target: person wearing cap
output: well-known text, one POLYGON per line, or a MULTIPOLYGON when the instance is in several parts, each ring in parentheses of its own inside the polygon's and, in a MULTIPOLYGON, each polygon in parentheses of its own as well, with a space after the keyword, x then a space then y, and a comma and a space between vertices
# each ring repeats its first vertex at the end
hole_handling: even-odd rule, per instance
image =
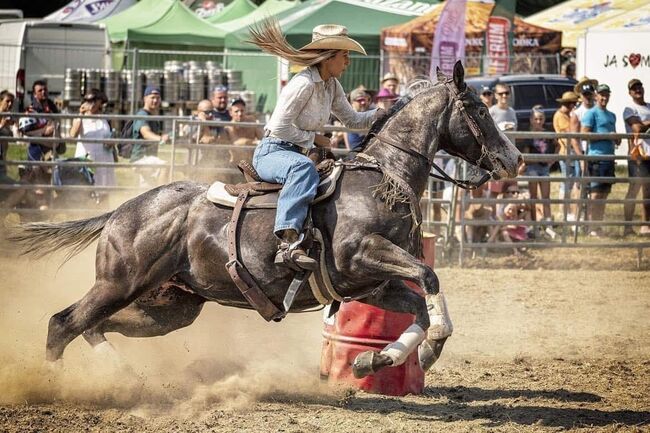
POLYGON ((400 84, 399 79, 396 74, 391 72, 387 72, 383 77, 381 81, 381 88, 386 89, 392 93, 398 95, 399 93, 399 88, 400 84))
MULTIPOLYGON (((645 101, 643 83, 638 79, 633 79, 628 82, 628 92, 633 101, 624 109, 623 116, 627 133, 647 133, 650 128, 650 103, 645 101)), ((650 181, 650 139, 642 139, 638 140, 628 140, 629 146, 629 153, 635 157, 628 163, 628 174, 630 178, 645 178, 646 181, 650 181)), ((644 200, 650 200, 650 183, 640 183, 630 182, 626 196, 627 200, 635 200, 640 189, 644 200)), ((643 220, 646 224, 640 227, 640 235, 650 235, 650 202, 645 202, 643 206, 643 220)), ((635 203, 625 203, 624 208, 624 217, 626 221, 631 221, 634 215, 635 203)), ((624 230, 625 235, 634 233, 632 227, 627 226, 624 230)))
MULTIPOLYGON (((590 109, 594 107, 594 100, 595 90, 598 85, 598 81, 584 77, 574 86, 574 93, 581 96, 580 97, 579 105, 572 111, 570 118, 571 132, 580 132, 582 119, 585 113, 590 109)), ((576 155, 583 155, 587 148, 587 140, 571 139, 571 145, 576 155)), ((579 164, 581 168, 584 168, 584 161, 579 164)), ((580 172, 576 175, 579 176, 580 172)))
POLYGON ((494 104, 494 93, 490 87, 486 85, 482 85, 480 89, 479 90, 479 95, 482 102, 486 105, 488 109, 492 107, 494 104))
MULTIPOLYGON (((157 144, 148 144, 134 143, 133 146, 130 161, 137 164, 163 164, 166 162, 157 156, 159 144, 167 143, 169 139, 168 134, 163 133, 163 122, 158 120, 137 119, 133 123, 132 139, 156 140, 157 144)), ((159 87, 148 85, 144 91, 143 100, 143 108, 136 113, 137 116, 157 115, 161 104, 161 95, 159 87)), ((145 186, 150 187, 163 182, 164 170, 157 168, 144 168, 139 171, 141 186, 145 186)))
MULTIPOLYGON (((599 84, 596 88, 596 105, 586 112, 582 119, 581 132, 586 133, 592 132, 597 133, 612 133, 616 132, 615 126, 616 122, 616 115, 607 109, 611 91, 607 84, 599 84)), ((589 177, 615 177, 615 165, 613 160, 604 160, 602 161, 589 161, 587 165, 589 177)), ((616 145, 618 145, 618 140, 602 139, 590 141, 586 155, 614 155, 616 145)), ((589 186, 590 193, 589 200, 605 200, 611 191, 612 182, 591 182, 589 186)), ((602 221, 604 216, 605 202, 590 202, 588 206, 588 213, 590 221, 602 221)), ((590 236, 602 236, 602 229, 591 226, 590 236)))
POLYGON ((311 42, 297 50, 287 43, 277 20, 271 18, 264 21, 261 25, 250 28, 251 42, 265 51, 306 68, 294 76, 282 90, 274 111, 265 129, 265 136, 255 150, 253 164, 261 178, 269 182, 284 183, 278 202, 274 229, 274 233, 281 241, 274 262, 294 268, 315 269, 318 263, 307 255, 299 242, 309 207, 316 194, 319 177, 314 164, 303 152, 314 147, 328 147, 331 140, 319 132, 333 113, 345 126, 354 129, 366 129, 381 114, 380 110, 355 111, 350 104, 341 85, 338 80, 350 63, 349 52, 353 51, 366 55, 365 50, 358 42, 349 37, 346 27, 333 24, 318 25, 313 29, 311 42))
MULTIPOLYGON (((231 121, 232 119, 228 105, 228 88, 222 85, 219 85, 214 88, 210 99, 213 106, 212 120, 231 121)), ((224 134, 223 127, 214 127, 214 135, 224 134)))
MULTIPOLYGON (((112 127, 106 119, 92 118, 84 117, 90 115, 100 115, 103 111, 103 107, 107 100, 106 96, 98 89, 91 89, 84 97, 78 113, 83 117, 74 119, 69 134, 71 138, 80 137, 75 153, 75 157, 81 158, 86 157, 95 162, 114 162, 115 154, 115 146, 109 143, 88 142, 83 140, 88 138, 95 139, 106 139, 112 137, 112 127)), ((113 167, 93 167, 95 184, 97 186, 116 186, 116 181, 115 173, 113 167)))
MULTIPOLYGON (((355 111, 363 113, 369 110, 370 101, 370 97, 363 86, 360 86, 352 91, 350 94, 351 105, 355 111)), ((346 132, 344 135, 345 148, 352 151, 358 151, 358 148, 365 138, 366 134, 354 132, 346 132)))
POLYGON ((387 111, 391 108, 399 96, 386 88, 382 88, 377 94, 376 97, 377 103, 377 107, 387 111))
MULTIPOLYGON (((30 113, 37 113, 56 114, 60 112, 55 103, 49 97, 47 80, 35 80, 32 85, 32 94, 31 103, 25 112, 30 113)), ((27 153, 27 159, 30 161, 43 161, 47 153, 51 151, 55 143, 51 142, 33 142, 28 144, 27 153)), ((53 119, 37 118, 37 120, 45 125, 41 137, 53 137, 57 134, 59 126, 58 122, 53 119)), ((55 154, 61 154, 66 152, 65 141, 55 146, 55 154)), ((30 166, 29 170, 39 171, 42 168, 35 166, 30 166)))
MULTIPOLYGON (((560 106, 553 116, 553 128, 556 133, 565 133, 571 131, 570 115, 579 100, 578 95, 572 91, 567 91, 563 93, 561 98, 556 99, 560 106)), ((559 161, 562 177, 575 178, 579 172, 579 161, 573 160, 569 162, 570 169, 567 169, 567 161, 561 158, 559 161)), ((572 199, 579 199, 579 190, 576 183, 572 180, 560 183, 560 198, 565 199, 569 191, 572 199)), ((573 147, 568 146, 569 140, 565 138, 558 138, 557 142, 559 146, 558 153, 561 155, 575 155, 573 147)), ((577 204, 571 204, 568 209, 567 214, 567 220, 574 221, 577 209, 577 204)))

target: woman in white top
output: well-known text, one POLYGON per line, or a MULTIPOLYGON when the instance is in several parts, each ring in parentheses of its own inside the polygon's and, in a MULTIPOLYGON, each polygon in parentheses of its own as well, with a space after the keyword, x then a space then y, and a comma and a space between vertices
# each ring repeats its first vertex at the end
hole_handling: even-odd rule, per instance
POLYGON ((305 269, 314 269, 317 264, 297 243, 311 202, 316 194, 319 177, 313 163, 304 153, 315 146, 328 147, 331 141, 319 132, 333 113, 346 127, 358 129, 369 127, 378 116, 377 109, 359 113, 351 107, 338 80, 349 64, 349 50, 365 54, 365 50, 359 43, 347 36, 347 29, 343 26, 328 24, 313 28, 312 42, 297 50, 288 44, 276 20, 266 20, 257 28, 250 28, 251 42, 264 50, 306 68, 292 78, 282 91, 270 120, 266 126, 264 137, 255 150, 253 164, 261 178, 266 181, 285 184, 279 195, 274 232, 282 241, 275 260, 276 264, 285 264, 305 269))
MULTIPOLYGON (((87 157, 95 162, 114 162, 113 146, 111 145, 98 142, 84 142, 83 139, 88 138, 97 139, 110 138, 112 134, 111 128, 107 120, 94 118, 76 118, 73 122, 70 132, 70 137, 78 137, 81 139, 77 146, 75 157, 87 157)), ((80 115, 94 115, 101 114, 103 105, 107 101, 102 92, 96 89, 92 89, 85 97, 80 109, 80 115)), ((93 167, 94 177, 96 186, 112 186, 116 185, 115 171, 113 167, 93 167)))

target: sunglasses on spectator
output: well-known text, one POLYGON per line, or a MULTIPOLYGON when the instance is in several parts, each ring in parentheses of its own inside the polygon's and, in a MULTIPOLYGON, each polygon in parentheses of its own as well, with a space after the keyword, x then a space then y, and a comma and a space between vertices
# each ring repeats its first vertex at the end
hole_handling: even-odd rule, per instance
POLYGON ((497 92, 496 94, 500 96, 506 96, 510 95, 510 92, 508 91, 504 91, 506 92, 497 92))
POLYGON ((492 96, 493 94, 493 92, 489 91, 486 91, 482 92, 482 95, 488 96, 492 96))
POLYGON ((212 116, 213 115, 213 111, 211 110, 204 110, 199 112, 202 113, 208 116, 212 116))
POLYGON ((636 84, 638 85, 634 85, 630 90, 635 91, 640 91, 644 89, 643 85, 641 84, 636 84))

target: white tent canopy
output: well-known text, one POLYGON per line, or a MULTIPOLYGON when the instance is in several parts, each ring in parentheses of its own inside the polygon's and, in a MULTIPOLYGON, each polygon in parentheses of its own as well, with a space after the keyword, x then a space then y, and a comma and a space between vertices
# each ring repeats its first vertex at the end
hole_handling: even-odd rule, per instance
POLYGON ((121 12, 136 3, 136 0, 73 0, 64 7, 45 17, 44 20, 62 22, 95 22, 121 12))

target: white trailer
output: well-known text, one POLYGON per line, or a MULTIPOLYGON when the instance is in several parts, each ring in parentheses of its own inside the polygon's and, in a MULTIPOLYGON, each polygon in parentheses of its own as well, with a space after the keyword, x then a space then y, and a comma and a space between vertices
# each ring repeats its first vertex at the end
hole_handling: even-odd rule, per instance
POLYGON ((31 96, 31 85, 35 80, 46 79, 51 96, 56 97, 63 92, 65 68, 111 69, 110 44, 104 24, 84 23, 62 23, 39 20, 8 20, 0 22, 0 90, 7 89, 15 93, 19 101, 28 104, 31 96))
MULTIPOLYGON (((627 85, 632 78, 640 79, 644 84, 646 89, 650 89, 650 30, 642 29, 590 29, 578 40, 576 69, 578 78, 585 76, 595 79, 610 86, 611 90, 611 95, 608 109, 616 115, 617 121, 616 128, 617 132, 625 133, 625 128, 623 117, 623 109, 631 103, 627 85)), ((627 144, 623 141, 616 154, 627 154, 627 144)), ((646 91, 646 102, 650 101, 650 92, 646 91)))

